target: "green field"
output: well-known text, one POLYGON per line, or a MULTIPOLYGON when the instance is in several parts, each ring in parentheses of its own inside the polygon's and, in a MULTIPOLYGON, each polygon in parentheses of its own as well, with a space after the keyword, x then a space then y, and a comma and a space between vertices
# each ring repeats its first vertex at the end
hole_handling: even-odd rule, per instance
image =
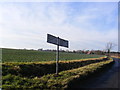
MULTIPOLYGON (((30 50, 16 49, 8 49, 2 48, 2 62, 34 62, 38 61, 36 62, 47 61, 55 61, 56 59, 56 52, 48 51, 44 51, 30 50)), ((70 60, 79 59, 92 58, 96 58, 104 56, 102 55, 96 55, 94 54, 90 55, 84 54, 74 53, 60 52, 60 60, 70 60)))

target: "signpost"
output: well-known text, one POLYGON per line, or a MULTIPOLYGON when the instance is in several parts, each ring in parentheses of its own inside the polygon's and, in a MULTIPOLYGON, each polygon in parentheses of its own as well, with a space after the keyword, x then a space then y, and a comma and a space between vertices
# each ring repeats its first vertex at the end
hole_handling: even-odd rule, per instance
POLYGON ((50 43, 57 45, 56 58, 56 74, 58 74, 58 70, 59 56, 59 46, 67 47, 68 49, 68 41, 60 38, 58 37, 52 36, 54 35, 47 34, 47 42, 50 43))

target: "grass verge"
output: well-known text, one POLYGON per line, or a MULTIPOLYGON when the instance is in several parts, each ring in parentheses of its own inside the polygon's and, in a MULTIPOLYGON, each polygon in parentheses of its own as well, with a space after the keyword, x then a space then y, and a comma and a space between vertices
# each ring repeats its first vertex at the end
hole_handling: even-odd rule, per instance
POLYGON ((3 86, 1 86, 5 89, 21 88, 25 89, 25 88, 29 89, 27 88, 35 88, 44 89, 42 88, 47 89, 56 89, 69 88, 69 85, 73 82, 79 79, 82 79, 80 80, 84 79, 91 74, 97 71, 98 70, 102 69, 103 70, 102 68, 106 67, 104 66, 108 67, 112 62, 113 64, 113 60, 111 59, 109 60, 108 60, 96 63, 91 64, 75 69, 68 70, 60 72, 59 75, 53 74, 43 75, 45 76, 38 78, 40 77, 28 78, 22 77, 9 74, 5 76, 3 76, 3 86))

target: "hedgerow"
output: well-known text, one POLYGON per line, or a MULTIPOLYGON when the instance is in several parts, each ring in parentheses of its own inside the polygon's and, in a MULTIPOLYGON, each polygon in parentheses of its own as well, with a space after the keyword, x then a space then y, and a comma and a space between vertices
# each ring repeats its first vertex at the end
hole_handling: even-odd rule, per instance
MULTIPOLYGON (((36 77, 34 76, 40 77, 44 75, 55 73, 56 63, 57 62, 40 62, 42 63, 38 62, 40 63, 36 62, 27 62, 29 63, 25 62, 24 63, 18 62, 20 63, 3 63, 2 66, 2 72, 3 70, 2 75, 4 76, 10 74, 15 75, 19 75, 23 77, 36 77)), ((106 57, 102 57, 100 58, 88 59, 78 60, 64 61, 60 61, 59 64, 59 72, 62 71, 68 70, 80 67, 93 63, 100 62, 108 59, 106 57)))
POLYGON ((45 75, 41 77, 36 77, 32 78, 22 77, 18 75, 18 76, 10 74, 3 76, 3 87, 1 87, 5 89, 8 88, 6 89, 10 88, 8 89, 19 88, 25 89, 30 88, 35 88, 33 89, 37 88, 41 89, 45 88, 43 89, 56 89, 69 88, 70 83, 71 83, 77 79, 79 78, 80 79, 85 79, 85 77, 89 76, 89 74, 93 73, 99 69, 104 68, 106 65, 107 67, 114 61, 111 59, 109 60, 108 60, 96 63, 91 64, 75 69, 68 70, 60 72, 59 73, 58 75, 54 74, 51 74, 45 75))

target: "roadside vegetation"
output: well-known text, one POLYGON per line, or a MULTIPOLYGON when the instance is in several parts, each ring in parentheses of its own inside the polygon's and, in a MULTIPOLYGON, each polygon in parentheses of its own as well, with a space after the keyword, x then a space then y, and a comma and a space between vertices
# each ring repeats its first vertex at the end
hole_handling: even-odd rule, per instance
MULTIPOLYGON (((6 72, 6 73, 5 75, 5 70, 3 70, 3 75, 4 73, 2 80, 3 78, 2 87, 3 89, 7 89, 20 88, 24 88, 22 89, 27 88, 27 89, 30 88, 39 88, 43 89, 44 88, 48 89, 61 88, 59 89, 64 88, 69 88, 69 85, 73 82, 78 79, 85 79, 85 78, 99 69, 103 68, 103 67, 112 63, 114 61, 112 59, 108 60, 100 60, 101 62, 92 63, 81 67, 74 68, 72 69, 59 72, 59 75, 54 74, 56 73, 44 75, 40 77, 39 76, 29 77, 21 76, 23 75, 18 74, 18 75, 12 73, 17 73, 15 72, 6 72)), ((4 68, 5 63, 4 65, 3 63, 3 68, 8 69, 7 67, 9 67, 9 69, 12 68, 11 66, 14 66, 14 69, 19 72, 19 70, 16 69, 18 69, 20 68, 17 66, 22 65, 18 63, 15 65, 16 64, 5 64, 8 65, 9 66, 5 67, 4 68)), ((27 70, 27 72, 31 71, 31 69, 29 70, 27 70)), ((66 61, 62 63, 67 63, 66 61)), ((73 66, 76 65, 75 63, 73 66)), ((70 61, 73 62, 75 61, 70 61)), ((27 63, 30 64, 32 63, 27 63)), ((23 64, 26 65, 28 64, 23 64)), ((88 61, 90 61, 89 59, 88 61)), ((53 69, 52 67, 51 69, 53 69)))
MULTIPOLYGON (((4 76, 10 74, 22 76, 31 78, 29 77, 36 77, 34 76, 40 77, 47 74, 55 73, 56 63, 55 61, 50 61, 52 62, 38 62, 40 63, 36 62, 17 62, 17 63, 15 62, 11 63, 13 62, 9 63, 7 62, 2 64, 2 72, 3 70, 2 75, 4 76)), ((88 59, 78 60, 64 61, 60 61, 59 64, 59 72, 62 71, 68 70, 81 67, 89 64, 94 63, 100 62, 108 59, 106 57, 102 57, 100 58, 88 59)))

